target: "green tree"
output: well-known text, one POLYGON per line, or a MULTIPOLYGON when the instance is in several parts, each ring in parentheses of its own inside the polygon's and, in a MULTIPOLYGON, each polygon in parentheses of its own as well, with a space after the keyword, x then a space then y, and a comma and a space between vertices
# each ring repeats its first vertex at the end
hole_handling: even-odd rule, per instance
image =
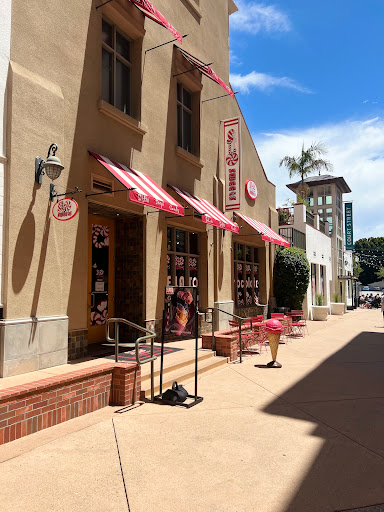
POLYGON ((292 309, 301 309, 305 294, 307 290, 310 278, 310 266, 307 258, 304 252, 296 247, 292 247, 282 249, 277 253, 275 263, 275 294, 278 306, 283 307, 288 307, 292 309))
POLYGON ((357 240, 354 244, 354 255, 357 260, 359 265, 362 270, 359 276, 359 279, 364 286, 382 279, 377 274, 384 265, 384 237, 371 237, 369 238, 364 238, 357 240))
POLYGON ((322 143, 313 142, 309 148, 304 149, 304 142, 302 148, 301 153, 298 157, 292 156, 285 156, 280 162, 280 167, 284 165, 288 169, 289 177, 298 176, 301 178, 301 185, 298 190, 298 200, 303 202, 308 192, 309 187, 304 185, 304 180, 308 175, 318 171, 320 176, 321 170, 331 171, 333 167, 330 162, 321 158, 321 155, 326 154, 327 150, 322 143))

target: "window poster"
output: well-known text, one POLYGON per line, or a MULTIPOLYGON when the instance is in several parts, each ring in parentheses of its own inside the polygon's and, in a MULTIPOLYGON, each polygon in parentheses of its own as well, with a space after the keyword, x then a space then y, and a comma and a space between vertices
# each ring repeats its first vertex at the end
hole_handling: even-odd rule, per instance
POLYGON ((105 324, 108 317, 108 278, 109 256, 109 226, 94 224, 92 226, 92 287, 91 296, 92 300, 91 305, 90 326, 105 324))
POLYGON ((195 257, 189 257, 189 285, 191 286, 198 287, 198 259, 195 257))
POLYGON ((259 304, 259 267, 258 265, 254 265, 254 303, 255 305, 259 304))
POLYGON ((179 286, 184 286, 185 282, 185 257, 176 255, 176 285, 179 286))
POLYGON ((243 268, 243 264, 241 263, 237 263, 237 285, 238 303, 237 301, 238 306, 243 306, 245 305, 244 294, 244 289, 243 268))
POLYGON ((170 286, 172 282, 171 262, 171 255, 167 254, 167 286, 170 286))
POLYGON ((252 285, 251 270, 251 266, 250 264, 246 264, 246 305, 252 305, 252 285))
POLYGON ((170 334, 182 337, 192 338, 196 336, 197 295, 197 287, 183 287, 167 286, 165 289, 165 317, 164 334, 170 334))

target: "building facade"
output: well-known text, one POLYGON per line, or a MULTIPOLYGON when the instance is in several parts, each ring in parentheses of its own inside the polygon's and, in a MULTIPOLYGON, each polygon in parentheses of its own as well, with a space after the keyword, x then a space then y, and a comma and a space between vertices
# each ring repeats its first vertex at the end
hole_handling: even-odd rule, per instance
POLYGON ((312 305, 316 305, 316 293, 323 296, 326 304, 330 304, 333 278, 332 251, 332 241, 331 236, 327 234, 329 229, 328 222, 321 221, 317 213, 311 214, 303 203, 297 203, 291 208, 283 208, 278 210, 280 227, 278 232, 293 245, 303 250, 307 257, 310 267, 311 274, 306 295, 304 299, 303 306, 304 313, 308 318, 312 318, 312 305))
MULTIPOLYGON (((64 363, 85 354, 89 344, 105 340, 105 319, 118 316, 160 331, 165 285, 197 285, 201 310, 213 306, 245 316, 262 310, 272 293, 274 245, 286 243, 275 234, 278 228, 274 185, 268 180, 235 97, 228 95, 229 65, 228 18, 237 9, 232 0, 205 2, 197 0, 153 0, 163 23, 156 23, 139 8, 140 0, 84 1, 51 2, 48 27, 41 31, 41 20, 47 4, 39 0, 32 5, 12 0, 12 30, 7 87, 7 170, 5 178, 5 214, 7 235, 4 242, 3 317, 0 324, 1 376, 7 376, 64 363), (225 162, 224 119, 241 119, 241 210, 224 214, 225 162), (52 142, 64 169, 55 182, 51 201, 52 184, 45 174, 40 185, 34 181, 35 158, 44 157, 52 142), (52 214, 52 207, 60 198, 72 198, 78 202, 78 215, 63 223, 52 214), (257 185, 257 198, 247 196, 244 186, 249 179, 257 185), (186 37, 176 41, 174 28, 186 37), (193 57, 204 62, 203 74, 193 57), (206 64, 214 62, 215 76, 206 64), (251 222, 253 218, 260 222, 255 229, 251 222)), ((222 315, 218 324, 227 325, 222 315)), ((126 332, 127 340, 135 334, 126 332)))
MULTIPOLYGON (((304 184, 308 185, 309 190, 306 208, 313 214, 319 216, 320 222, 326 222, 329 227, 329 236, 331 237, 332 249, 332 278, 330 291, 331 299, 333 294, 339 294, 346 305, 350 302, 348 298, 352 292, 349 288, 350 286, 348 277, 345 267, 346 258, 345 253, 344 228, 343 201, 343 194, 352 192, 343 177, 336 177, 329 175, 322 175, 308 177, 304 179, 304 184)), ((292 191, 296 193, 301 182, 297 182, 286 186, 292 191)))

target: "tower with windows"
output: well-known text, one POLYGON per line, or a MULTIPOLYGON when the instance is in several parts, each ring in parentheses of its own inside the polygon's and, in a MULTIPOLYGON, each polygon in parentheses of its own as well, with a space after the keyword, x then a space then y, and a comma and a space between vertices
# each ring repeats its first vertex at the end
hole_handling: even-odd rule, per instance
MULTIPOLYGON (((329 175, 320 175, 318 176, 311 176, 304 179, 304 183, 310 188, 307 197, 307 208, 313 213, 318 213, 320 221, 329 222, 329 232, 332 242, 332 260, 333 276, 334 276, 332 293, 340 293, 342 297, 345 297, 347 291, 344 284, 345 279, 343 279, 346 274, 344 267, 344 260, 343 203, 343 194, 352 192, 343 177, 337 177, 329 175)), ((301 181, 286 186, 297 195, 301 181)))

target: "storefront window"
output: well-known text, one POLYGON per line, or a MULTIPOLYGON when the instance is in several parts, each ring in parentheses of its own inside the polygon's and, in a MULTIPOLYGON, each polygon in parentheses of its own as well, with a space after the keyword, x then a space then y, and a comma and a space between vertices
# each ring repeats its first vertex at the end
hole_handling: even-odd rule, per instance
POLYGON ((259 276, 258 253, 257 248, 235 243, 235 278, 236 282, 235 286, 236 296, 236 307, 243 307, 257 305, 259 302, 259 276))
POLYGON ((170 227, 167 230, 168 247, 167 262, 167 285, 182 286, 198 286, 199 276, 199 269, 200 237, 198 233, 190 232, 170 227), (175 245, 172 244, 174 239, 175 245))

